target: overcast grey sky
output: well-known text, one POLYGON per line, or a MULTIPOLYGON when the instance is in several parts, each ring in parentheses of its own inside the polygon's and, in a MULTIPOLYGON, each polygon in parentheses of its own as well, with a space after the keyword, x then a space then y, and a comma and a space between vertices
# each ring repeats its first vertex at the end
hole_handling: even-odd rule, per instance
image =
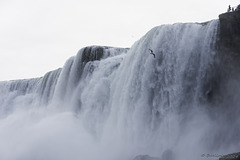
POLYGON ((240 0, 158 0, 0 0, 0 81, 5 80, 29 78, 42 76, 49 71, 63 66, 66 60, 77 53, 80 48, 91 45, 100 45, 122 47, 129 47, 149 30, 154 27, 163 24, 170 24, 180 22, 202 22, 218 18, 218 15, 226 11, 229 4, 236 7, 240 0))

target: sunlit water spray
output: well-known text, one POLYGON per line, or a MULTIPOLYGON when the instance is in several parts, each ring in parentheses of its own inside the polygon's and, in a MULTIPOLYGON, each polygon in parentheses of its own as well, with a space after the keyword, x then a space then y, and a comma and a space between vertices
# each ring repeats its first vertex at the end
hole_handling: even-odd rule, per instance
MULTIPOLYGON (((215 46, 217 38, 218 20, 204 24, 184 24, 164 25, 152 29, 129 49, 124 49, 92 46, 81 49, 78 54, 67 61, 63 68, 48 73, 42 78, 4 82, 0 83, 1 96, 0 101, 0 159, 9 160, 63 160, 67 159, 76 160, 129 160, 138 155, 145 154, 160 158, 167 153, 171 159, 181 160, 204 159, 203 154, 214 153, 224 153, 236 150, 240 146, 239 139, 228 126, 224 118, 213 119, 210 115, 209 104, 212 89, 211 85, 207 85, 211 76, 213 62, 216 55, 215 46), (227 132, 222 128, 228 129, 228 139, 218 139, 227 132), (155 52, 156 58, 149 54, 149 48, 155 52), (234 144, 233 140, 239 142, 234 144)), ((234 124, 235 128, 239 123, 239 117, 234 124)), ((219 114, 223 111, 219 110, 219 114)))

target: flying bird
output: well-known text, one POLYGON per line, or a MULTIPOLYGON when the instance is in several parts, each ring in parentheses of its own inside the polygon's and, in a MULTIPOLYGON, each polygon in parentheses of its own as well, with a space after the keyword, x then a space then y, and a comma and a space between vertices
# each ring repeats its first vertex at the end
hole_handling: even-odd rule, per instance
POLYGON ((150 55, 151 53, 154 57, 155 59, 155 53, 154 55, 153 50, 149 49, 150 51, 150 55))

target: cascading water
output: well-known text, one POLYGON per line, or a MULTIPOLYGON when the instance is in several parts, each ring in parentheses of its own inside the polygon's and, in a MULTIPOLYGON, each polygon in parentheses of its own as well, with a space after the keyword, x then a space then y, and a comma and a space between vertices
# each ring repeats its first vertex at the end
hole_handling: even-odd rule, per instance
POLYGON ((145 154, 166 159, 163 155, 169 154, 167 160, 205 159, 204 155, 211 154, 221 154, 236 151, 240 146, 239 128, 240 120, 236 113, 231 117, 234 121, 228 120, 232 112, 239 113, 239 109, 234 105, 230 106, 227 113, 225 108, 217 103, 219 96, 214 93, 216 86, 213 80, 216 70, 216 45, 218 29, 218 19, 204 24, 191 23, 187 24, 164 25, 152 29, 129 49, 91 46, 81 49, 78 54, 67 61, 63 68, 48 73, 43 77, 34 79, 0 82, 0 116, 0 159, 9 160, 51 160, 55 159, 60 160, 70 159, 75 160, 127 160, 132 159, 137 155, 145 154), (156 58, 149 54, 149 48, 155 52, 156 58))

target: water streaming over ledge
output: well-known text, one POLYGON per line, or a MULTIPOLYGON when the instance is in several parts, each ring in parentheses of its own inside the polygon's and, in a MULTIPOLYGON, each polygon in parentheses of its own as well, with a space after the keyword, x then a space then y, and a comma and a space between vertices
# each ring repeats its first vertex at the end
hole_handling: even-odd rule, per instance
POLYGON ((236 151, 240 146, 239 126, 240 122, 238 116, 232 113, 240 111, 235 105, 231 105, 227 111, 217 103, 219 97, 213 96, 216 86, 212 80, 216 69, 214 65, 217 59, 216 46, 218 27, 218 19, 205 24, 189 23, 185 24, 163 25, 152 29, 129 49, 96 46, 86 47, 80 50, 76 56, 72 57, 65 63, 64 67, 48 73, 40 78, 0 82, 0 159, 11 160, 48 160, 52 159, 63 160, 67 159, 76 160, 128 160, 139 154, 147 154, 158 157, 167 152, 178 160, 204 159, 203 154, 218 154, 236 151), (149 48, 155 52, 156 58, 149 54, 149 48), (234 120, 229 120, 230 114, 234 120))

